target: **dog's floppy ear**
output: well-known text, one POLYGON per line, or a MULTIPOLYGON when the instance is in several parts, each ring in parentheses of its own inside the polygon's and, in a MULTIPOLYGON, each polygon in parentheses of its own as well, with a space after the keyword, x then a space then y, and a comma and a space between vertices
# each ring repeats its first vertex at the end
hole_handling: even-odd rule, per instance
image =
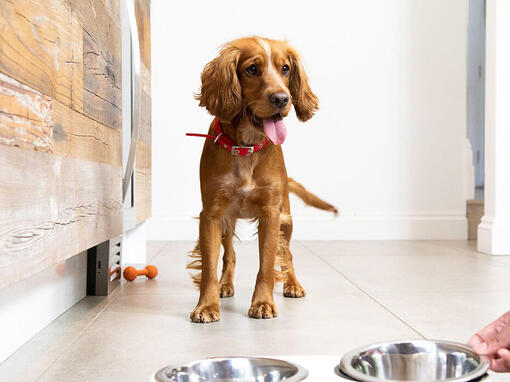
POLYGON ((241 111, 242 97, 241 86, 237 74, 237 67, 240 55, 240 50, 232 45, 228 44, 223 46, 218 56, 206 65, 201 75, 201 81, 202 83, 200 91, 195 98, 200 101, 199 105, 204 107, 213 115, 223 120, 230 121, 241 111))
POLYGON ((304 122, 310 119, 318 109, 318 98, 312 91, 309 85, 307 76, 302 65, 299 55, 294 48, 288 47, 289 58, 291 65, 289 89, 296 114, 300 121, 304 122))

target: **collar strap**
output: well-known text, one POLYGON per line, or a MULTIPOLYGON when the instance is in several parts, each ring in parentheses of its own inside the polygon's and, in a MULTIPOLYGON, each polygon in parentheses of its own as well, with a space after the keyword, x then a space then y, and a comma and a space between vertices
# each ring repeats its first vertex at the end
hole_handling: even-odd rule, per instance
POLYGON ((215 117, 215 123, 214 127, 215 131, 215 135, 190 133, 186 133, 186 136, 190 136, 203 137, 207 139, 211 139, 215 142, 212 143, 218 143, 222 146, 234 156, 247 156, 252 154, 260 150, 266 146, 268 142, 268 138, 266 136, 262 142, 253 146, 239 146, 225 135, 224 135, 219 119, 215 117))

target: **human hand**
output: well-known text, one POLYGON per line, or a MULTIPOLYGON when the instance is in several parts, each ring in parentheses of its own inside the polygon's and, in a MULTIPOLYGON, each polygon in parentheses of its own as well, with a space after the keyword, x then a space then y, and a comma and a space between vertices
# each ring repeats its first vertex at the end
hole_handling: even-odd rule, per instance
POLYGON ((490 367, 493 371, 502 372, 510 371, 510 311, 509 311, 471 337, 468 343, 473 349, 477 353, 481 355, 487 355, 490 359, 490 367))

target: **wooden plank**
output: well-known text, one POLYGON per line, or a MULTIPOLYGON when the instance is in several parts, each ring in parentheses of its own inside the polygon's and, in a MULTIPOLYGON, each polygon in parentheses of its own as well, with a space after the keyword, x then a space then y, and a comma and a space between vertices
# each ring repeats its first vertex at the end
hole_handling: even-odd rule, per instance
POLYGON ((106 10, 111 14, 113 19, 118 20, 119 20, 119 26, 120 24, 120 0, 102 0, 104 4, 106 10))
POLYGON ((151 169, 151 145, 141 141, 139 141, 136 150, 136 162, 137 166, 136 167, 140 169, 151 169))
MULTIPOLYGON (((140 133, 140 139, 137 145, 136 152, 135 185, 136 224, 138 224, 148 219, 151 215, 152 192, 151 185, 151 166, 151 142, 150 137, 151 129, 151 125, 142 123, 140 133)), ((150 98, 148 97, 149 107, 150 105, 150 98)), ((142 110, 147 110, 143 108, 142 110)))
MULTIPOLYGON (((83 37, 83 45, 84 53, 83 57, 84 71, 83 85, 84 95, 84 113, 89 116, 102 123, 115 128, 121 128, 121 110, 122 104, 121 81, 121 64, 120 57, 115 57, 100 40, 96 40, 92 35, 85 31, 83 37)), ((120 44, 120 29, 118 39, 120 44)))
POLYGON ((142 90, 141 107, 141 111, 142 109, 140 124, 139 140, 148 144, 151 144, 151 127, 152 123, 151 108, 151 99, 150 95, 143 91, 142 90))
MULTIPOLYGON (((113 23, 118 27, 120 27, 120 0, 69 0, 72 7, 80 16, 82 26, 90 33, 98 33, 97 37, 102 41, 108 41, 109 24, 113 23)), ((112 41, 113 45, 111 47, 115 46, 115 41, 112 41)))
POLYGON ((137 147, 135 175, 135 193, 136 219, 137 223, 143 222, 151 216, 151 126, 152 122, 151 117, 151 80, 150 41, 150 4, 149 0, 135 0, 135 11, 137 20, 141 52, 142 66, 141 64, 142 86, 142 108, 139 142, 137 147))
POLYGON ((149 0, 135 0, 135 12, 137 21, 140 44, 141 56, 142 62, 150 72, 151 66, 151 46, 150 23, 150 4, 149 0))
POLYGON ((59 0, 38 1, 30 0, 1 0, 0 5, 0 71, 42 93, 47 96, 75 109, 81 112, 83 104, 83 83, 82 48, 83 34, 77 15, 67 1, 59 0))
POLYGON ((136 223, 138 224, 146 220, 150 217, 152 212, 151 209, 151 169, 146 169, 136 168, 135 177, 135 182, 136 186, 135 189, 136 211, 136 223))
POLYGON ((0 71, 39 92, 93 118, 99 122, 115 128, 121 128, 121 50, 119 0, 50 0, 46 1, 26 0, 1 0, 0 6, 0 71))
POLYGON ((51 116, 53 108, 53 103, 52 99, 33 89, 1 73, 0 74, 0 144, 3 144, 33 150, 47 152, 53 152, 53 148, 52 125, 51 116))
POLYGON ((61 261, 122 232, 120 95, 121 67, 121 52, 119 0, 0 0, 0 7, 0 192, 0 289, 61 261))
POLYGON ((142 61, 141 67, 142 85, 142 89, 146 94, 150 96, 151 94, 151 73, 150 69, 146 66, 145 66, 142 61))
POLYGON ((84 113, 102 123, 115 128, 121 128, 121 108, 122 104, 121 95, 121 42, 120 19, 120 0, 71 0, 72 7, 79 13, 83 31, 83 83, 84 113))
POLYGON ((120 234, 122 229, 121 167, 56 156, 50 154, 24 150, 6 146, 0 146, 0 162, 2 166, 0 173, 0 250, 0 289, 42 270, 103 241, 120 234))
POLYGON ((53 124, 54 154, 118 166, 122 165, 122 143, 121 130, 109 127, 89 118, 84 115, 73 110, 56 101, 52 118, 53 124))
POLYGON ((121 165, 121 131, 101 124, 23 84, 0 72, 0 144, 17 147, 27 150, 40 151, 119 166, 121 165))

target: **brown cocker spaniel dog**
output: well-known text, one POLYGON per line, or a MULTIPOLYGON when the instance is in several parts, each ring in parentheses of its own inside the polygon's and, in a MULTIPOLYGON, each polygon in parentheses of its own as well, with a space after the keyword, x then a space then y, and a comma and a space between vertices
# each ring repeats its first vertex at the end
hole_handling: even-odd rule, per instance
POLYGON ((200 288, 200 298, 190 317, 193 322, 209 323, 220 319, 220 298, 234 296, 233 280, 236 257, 232 242, 237 219, 242 218, 258 221, 259 251, 260 266, 248 316, 254 318, 272 318, 278 316, 273 297, 274 281, 283 281, 284 297, 304 297, 305 291, 295 276, 289 244, 293 232, 288 192, 293 192, 307 204, 337 214, 335 207, 308 192, 304 187, 287 176, 281 145, 285 139, 287 131, 283 121, 293 105, 298 119, 304 122, 311 118, 318 109, 318 99, 311 89, 297 52, 285 42, 256 37, 237 39, 224 45, 218 57, 207 64, 201 76, 202 84, 197 99, 215 118, 210 126, 208 135, 190 134, 206 137, 200 164, 200 177, 203 208, 200 215, 199 240, 191 255, 195 259, 187 268, 202 271, 193 277, 200 288), (221 243, 224 248, 222 276, 218 282, 217 271, 221 243), (277 265, 282 270, 274 270, 277 265))

